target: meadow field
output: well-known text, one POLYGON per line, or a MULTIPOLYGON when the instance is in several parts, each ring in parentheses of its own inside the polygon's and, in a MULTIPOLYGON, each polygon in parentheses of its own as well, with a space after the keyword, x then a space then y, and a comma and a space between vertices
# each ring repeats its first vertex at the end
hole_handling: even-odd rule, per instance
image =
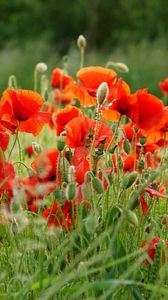
POLYGON ((76 44, 71 47, 67 56, 62 57, 44 46, 38 45, 31 46, 24 56, 24 49, 4 50, 0 52, 1 66, 2 94, 0 104, 0 242, 1 249, 0 262, 1 269, 0 282, 0 299, 118 299, 167 299, 168 295, 168 185, 167 134, 168 114, 167 101, 168 91, 167 70, 165 62, 167 53, 165 48, 153 47, 147 42, 124 49, 116 49, 110 53, 101 55, 98 51, 91 51, 85 55, 86 39, 81 35, 76 44))

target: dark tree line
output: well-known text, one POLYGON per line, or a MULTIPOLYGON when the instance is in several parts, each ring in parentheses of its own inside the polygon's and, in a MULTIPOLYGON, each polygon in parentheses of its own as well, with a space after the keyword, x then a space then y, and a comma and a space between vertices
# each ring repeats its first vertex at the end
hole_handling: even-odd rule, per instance
POLYGON ((26 0, 0 0, 0 45, 1 49, 7 42, 14 40, 16 43, 23 44, 28 40, 32 40, 38 38, 43 39, 54 45, 59 44, 60 50, 67 48, 72 41, 80 34, 85 34, 88 39, 90 44, 94 47, 113 47, 118 44, 126 44, 132 42, 137 42, 140 40, 145 39, 153 41, 159 37, 164 38, 167 43, 168 13, 168 9, 167 0, 102 0, 26 0))

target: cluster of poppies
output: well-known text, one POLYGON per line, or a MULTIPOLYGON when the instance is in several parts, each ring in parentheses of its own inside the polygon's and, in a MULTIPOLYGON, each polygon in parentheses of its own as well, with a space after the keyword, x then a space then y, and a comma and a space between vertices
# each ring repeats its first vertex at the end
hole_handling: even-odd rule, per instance
MULTIPOLYGON (((89 210, 89 193, 86 193, 86 189, 92 186, 97 194, 102 194, 111 184, 110 177, 119 172, 125 174, 135 171, 141 174, 149 168, 154 171, 162 162, 160 152, 166 145, 168 141, 168 109, 159 98, 149 93, 147 87, 132 94, 129 86, 122 78, 118 78, 116 72, 110 69, 97 66, 93 66, 80 69, 77 73, 77 81, 64 71, 58 68, 53 69, 51 84, 54 91, 54 97, 51 102, 43 100, 39 93, 29 90, 21 90, 7 89, 3 92, 0 104, 0 193, 1 203, 10 211, 12 203, 15 199, 18 192, 24 199, 24 208, 39 214, 45 219, 49 226, 61 226, 68 231, 74 226, 77 219, 76 208, 83 203, 89 210), (53 135, 57 135, 57 143, 52 150, 49 144, 43 152, 40 147, 27 146, 26 151, 31 161, 27 169, 29 174, 26 178, 16 174, 12 152, 17 141, 19 132, 30 133, 35 136, 39 135, 44 126, 48 126, 48 130, 51 130, 53 135), (11 135, 16 137, 13 146, 9 143, 11 135), (47 200, 48 195, 52 195, 52 202, 47 200)), ((157 188, 153 188, 152 181, 150 186, 145 188, 139 196, 143 215, 148 214, 148 205, 145 199, 145 195, 167 198, 164 193, 167 187, 165 182, 164 186, 157 182, 157 188)), ((168 94, 168 78, 159 85, 166 97, 168 94)))

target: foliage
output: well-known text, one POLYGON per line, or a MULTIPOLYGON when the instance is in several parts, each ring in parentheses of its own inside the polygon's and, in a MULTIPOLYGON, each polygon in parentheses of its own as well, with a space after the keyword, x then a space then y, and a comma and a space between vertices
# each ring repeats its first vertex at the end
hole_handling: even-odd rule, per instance
POLYGON ((34 1, 30 0, 7 0, 9 1, 1 0, 0 8, 0 28, 1 36, 0 47, 3 47, 6 42, 13 40, 21 45, 28 40, 33 40, 38 37, 45 38, 53 44, 57 46, 59 50, 67 50, 74 37, 82 33, 86 35, 91 45, 95 47, 113 47, 119 44, 126 45, 131 42, 136 43, 143 39, 153 41, 159 37, 163 37, 167 41, 166 36, 168 24, 167 16, 168 12, 167 1, 163 0, 158 1, 150 0, 146 1, 130 0, 125 1, 121 0, 117 1, 113 0, 70 0, 48 0, 47 3, 43 0, 38 0, 34 1))

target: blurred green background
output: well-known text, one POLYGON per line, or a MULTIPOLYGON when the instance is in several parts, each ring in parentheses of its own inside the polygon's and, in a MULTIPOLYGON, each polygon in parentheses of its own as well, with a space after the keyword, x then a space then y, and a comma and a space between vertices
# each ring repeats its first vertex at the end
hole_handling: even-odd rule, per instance
POLYGON ((130 71, 128 74, 120 74, 130 85, 133 91, 139 88, 145 87, 149 87, 150 92, 156 94, 161 97, 161 93, 158 87, 158 83, 168 76, 168 40, 167 36, 168 20, 168 6, 167 0, 74 0, 0 0, 0 91, 7 87, 8 79, 10 75, 15 74, 19 83, 19 87, 26 88, 33 88, 33 72, 35 64, 41 61, 48 63, 48 75, 50 79, 52 69, 57 66, 62 67, 63 63, 62 57, 68 54, 68 70, 73 76, 79 67, 79 51, 76 45, 76 40, 79 34, 83 34, 87 39, 87 47, 85 65, 105 65, 108 60, 125 62, 129 67, 130 71))

